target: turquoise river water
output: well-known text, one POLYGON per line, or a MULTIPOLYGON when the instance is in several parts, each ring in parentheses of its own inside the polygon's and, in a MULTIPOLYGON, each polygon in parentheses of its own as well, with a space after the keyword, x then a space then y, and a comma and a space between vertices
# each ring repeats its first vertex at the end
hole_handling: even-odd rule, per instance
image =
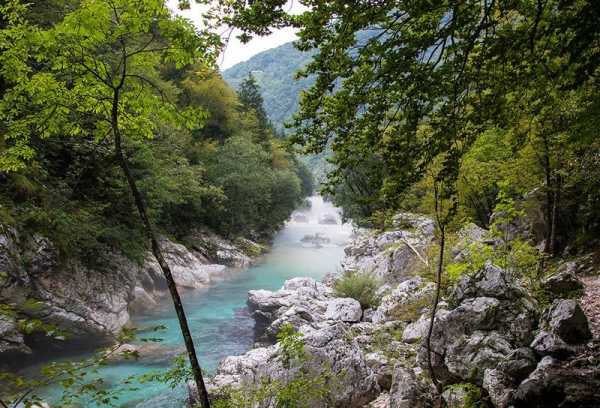
MULTIPOLYGON (((309 222, 289 221, 275 237, 271 250, 258 264, 242 271, 233 271, 223 280, 206 289, 184 292, 182 295, 190 326, 203 368, 210 374, 215 370, 220 360, 226 356, 242 354, 253 346, 253 322, 246 309, 247 291, 254 289, 276 290, 280 288, 285 280, 293 277, 307 276, 319 279, 337 268, 343 255, 343 249, 353 231, 349 224, 320 224, 318 220, 326 214, 335 214, 339 221, 338 211, 330 204, 316 196, 310 198, 312 207, 304 212, 309 222), (329 238, 331 243, 318 247, 305 245, 300 241, 305 235, 319 233, 329 238)), ((134 325, 140 328, 159 325, 164 325, 167 329, 151 335, 162 339, 161 343, 152 343, 159 350, 153 352, 151 358, 110 364, 100 369, 98 373, 110 388, 123 387, 123 379, 132 375, 141 375, 164 370, 171 366, 173 356, 183 351, 183 344, 175 314, 168 297, 159 306, 144 314, 132 317, 134 325)), ((116 406, 142 408, 179 408, 185 406, 185 391, 183 385, 172 389, 166 384, 150 382, 138 386, 139 390, 125 390, 119 396, 116 406)), ((50 402, 59 395, 59 389, 50 389, 47 396, 50 402)), ((78 402, 81 406, 94 407, 93 403, 84 400, 78 402)))

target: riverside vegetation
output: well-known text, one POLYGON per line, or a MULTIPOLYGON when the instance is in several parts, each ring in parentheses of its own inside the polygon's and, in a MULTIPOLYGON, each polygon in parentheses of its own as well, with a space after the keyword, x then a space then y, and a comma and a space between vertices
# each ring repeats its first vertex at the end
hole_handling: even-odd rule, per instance
MULTIPOLYGON (((299 76, 313 78, 314 84, 302 94, 289 139, 310 153, 329 154, 333 168, 323 191, 359 226, 367 227, 348 248, 341 269, 321 282, 308 278, 289 279, 280 291, 250 291, 247 305, 254 318, 257 347, 242 356, 227 357, 204 386, 182 361, 162 380, 188 383, 192 403, 225 407, 560 407, 598 407, 600 385, 597 294, 588 289, 597 287, 600 226, 600 146, 598 141, 600 9, 591 1, 358 2, 350 8, 346 2, 302 1, 308 11, 290 16, 283 1, 214 2, 211 16, 242 30, 241 40, 270 33, 273 27, 293 26, 299 30, 297 47, 312 57, 299 76)), ((149 205, 151 221, 174 238, 195 236, 185 228, 211 227, 224 235, 256 234, 283 221, 310 183, 297 161, 275 139, 255 89, 256 80, 249 76, 240 91, 241 107, 214 95, 219 88, 236 100, 217 74, 185 55, 170 55, 168 45, 135 72, 130 91, 149 97, 122 106, 131 151, 126 157, 149 205), (238 160, 250 156, 251 163, 270 163, 250 173, 238 160), (268 208, 266 197, 274 198, 270 205, 286 203, 282 211, 256 212, 268 208), (174 108, 157 106, 151 96, 173 100, 174 108), (278 181, 279 190, 264 186, 265 179, 278 181), (265 224, 266 214, 275 214, 278 222, 265 224), (171 176, 182 165, 187 178, 171 176), (172 65, 157 67, 164 57, 172 65), (186 196, 196 185, 198 196, 186 196)), ((89 69, 108 74, 120 55, 91 68, 83 59, 83 74, 66 70, 64 62, 79 55, 52 54, 60 39, 99 41, 76 36, 60 17, 48 24, 45 7, 27 9, 11 0, 4 6, 3 52, 3 113, 11 120, 5 130, 2 161, 7 195, 6 225, 15 229, 28 227, 35 242, 48 235, 61 248, 59 229, 18 222, 23 198, 39 189, 47 196, 49 180, 60 175, 55 197, 82 208, 92 194, 102 194, 97 203, 121 204, 106 214, 124 216, 110 231, 135 224, 129 194, 117 173, 108 172, 98 184, 60 168, 51 173, 60 154, 51 149, 54 141, 67 139, 53 148, 72 147, 91 133, 80 161, 104 152, 107 161, 84 176, 114 169, 113 155, 101 131, 119 133, 93 121, 102 117, 101 103, 71 108, 88 99, 89 69), (72 198, 61 189, 98 186, 72 198), (44 105, 55 95, 61 104, 44 105)), ((156 38, 154 25, 144 40, 183 41, 208 62, 219 41, 207 31, 194 38, 185 22, 160 14, 166 32, 156 38)), ((54 334, 54 328, 36 320, 16 320, 34 306, 24 302, 9 306, 7 334, 18 337, 17 322, 54 334)), ((138 237, 91 240, 124 251, 141 244, 144 230, 138 226, 138 237)), ((54 211, 62 207, 40 199, 27 201, 54 211)), ((99 386, 86 385, 108 404, 111 398, 99 386)), ((90 1, 82 4, 130 6, 134 3, 90 1)), ((77 15, 77 4, 65 4, 65 15, 77 15)), ((98 49, 109 55, 124 47, 98 49)), ((55 222, 62 219, 54 215, 40 218, 55 222)))
MULTIPOLYGON (((199 32, 188 21, 174 16, 163 1, 52 1, 26 2, 10 0, 0 3, 2 14, 0 39, 2 143, 0 170, 2 243, 2 354, 17 362, 19 353, 31 352, 31 337, 61 341, 68 336, 75 341, 86 335, 96 335, 96 345, 119 331, 127 322, 132 295, 149 298, 147 291, 169 289, 178 314, 196 384, 203 386, 202 377, 175 281, 181 286, 202 286, 220 271, 202 266, 209 260, 235 263, 257 254, 256 245, 242 237, 266 241, 312 189, 310 175, 290 149, 277 140, 264 114, 259 92, 251 82, 237 94, 224 83, 214 64, 221 40, 207 30, 199 32), (207 235, 207 228, 236 242, 234 246, 207 235), (179 255, 184 255, 184 266, 172 264, 179 255), (190 251, 173 241, 188 244, 190 251), (156 262, 147 256, 150 249, 156 262)), ((105 360, 104 356, 79 368, 59 365, 42 373, 51 381, 86 389, 78 375, 105 360)), ((6 376, 10 401, 36 400, 31 393, 45 382, 26 384, 20 377, 6 376)), ((99 384, 88 383, 86 388, 107 404, 111 399, 99 384)), ((32 348, 44 348, 43 341, 32 348)))

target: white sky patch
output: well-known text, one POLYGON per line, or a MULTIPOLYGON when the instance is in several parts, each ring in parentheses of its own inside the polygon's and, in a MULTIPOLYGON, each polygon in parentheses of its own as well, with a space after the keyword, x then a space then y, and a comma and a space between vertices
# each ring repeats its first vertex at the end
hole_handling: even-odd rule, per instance
MULTIPOLYGON (((236 38, 240 31, 235 29, 231 34, 222 55, 219 56, 218 63, 222 71, 236 64, 247 60, 259 53, 278 46, 296 39, 296 34, 297 30, 293 28, 275 29, 271 35, 263 37, 254 37, 250 42, 243 44, 236 38)), ((185 17, 189 19, 200 29, 202 29, 202 14, 203 6, 198 4, 191 0, 191 9, 182 11, 177 8, 178 0, 168 0, 168 7, 177 14, 185 17)), ((288 6, 293 13, 299 13, 307 9, 303 6, 297 1, 289 1, 288 6)), ((226 36, 230 33, 228 29, 224 27, 222 31, 226 36)))

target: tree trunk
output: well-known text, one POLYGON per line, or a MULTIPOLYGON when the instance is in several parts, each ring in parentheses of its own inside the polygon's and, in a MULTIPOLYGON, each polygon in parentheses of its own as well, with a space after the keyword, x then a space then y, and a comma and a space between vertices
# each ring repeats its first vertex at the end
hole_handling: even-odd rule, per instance
POLYGON ((561 179, 559 175, 555 176, 554 191, 552 206, 551 219, 551 230, 549 248, 549 252, 552 257, 556 254, 556 235, 558 212, 558 207, 560 199, 561 179))
POLYGON ((545 207, 546 229, 544 248, 544 253, 549 254, 551 253, 551 238, 553 234, 552 213, 553 202, 552 191, 552 171, 550 161, 550 152, 547 137, 543 135, 543 145, 544 149, 543 156, 543 165, 546 183, 546 200, 545 207))
POLYGON ((122 149, 122 139, 118 123, 119 90, 115 89, 113 100, 111 119, 112 130, 114 138, 115 152, 120 166, 125 176, 145 230, 151 243, 152 251, 165 277, 177 316, 189 359, 202 408, 210 408, 210 404, 205 386, 201 369, 197 357, 194 345, 183 306, 174 280, 169 266, 165 260, 151 223, 148 217, 145 204, 129 168, 127 160, 124 155, 122 149))
POLYGON ((442 391, 442 386, 438 380, 433 369, 431 358, 431 338, 433 330, 435 317, 439 302, 441 289, 441 280, 443 268, 443 261, 445 246, 445 226, 437 224, 440 230, 440 251, 436 276, 436 290, 432 308, 431 315, 426 342, 428 367, 432 381, 436 387, 439 395, 442 391))

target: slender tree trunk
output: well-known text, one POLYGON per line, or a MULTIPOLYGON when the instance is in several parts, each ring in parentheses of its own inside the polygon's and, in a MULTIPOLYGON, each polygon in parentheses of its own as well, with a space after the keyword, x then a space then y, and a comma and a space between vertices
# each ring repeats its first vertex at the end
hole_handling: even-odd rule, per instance
POLYGON ((555 179, 554 186, 554 192, 552 205, 551 222, 551 230, 549 248, 549 252, 552 257, 556 254, 556 235, 558 212, 558 208, 560 197, 561 183, 561 179, 558 174, 555 179))
POLYGON ((438 226, 440 230, 440 251, 436 275, 436 290, 433 303, 427 337, 426 336, 427 358, 428 367, 430 374, 430 376, 439 394, 441 394, 442 390, 441 384, 435 374, 432 363, 431 354, 431 338, 432 336, 435 318, 439 302, 441 290, 441 280, 443 269, 443 261, 445 246, 445 226, 438 223, 438 226))
POLYGON ((201 369, 197 357, 194 345, 183 306, 174 280, 169 266, 164 258, 158 241, 154 232, 153 227, 148 217, 144 201, 138 189, 134 178, 131 173, 127 160, 123 154, 122 145, 122 138, 119 127, 118 122, 119 89, 115 89, 113 97, 113 101, 111 117, 111 123, 114 140, 116 157, 125 176, 145 230, 151 242, 152 251, 165 277, 177 316, 191 366, 201 405, 204 408, 210 408, 210 404, 201 369))
POLYGON ((550 161, 550 152, 547 137, 543 135, 543 145, 544 149, 543 156, 543 165, 546 183, 546 202, 545 207, 546 229, 544 249, 544 253, 549 254, 551 253, 551 238, 553 234, 552 215, 553 200, 552 193, 552 173, 550 161))

